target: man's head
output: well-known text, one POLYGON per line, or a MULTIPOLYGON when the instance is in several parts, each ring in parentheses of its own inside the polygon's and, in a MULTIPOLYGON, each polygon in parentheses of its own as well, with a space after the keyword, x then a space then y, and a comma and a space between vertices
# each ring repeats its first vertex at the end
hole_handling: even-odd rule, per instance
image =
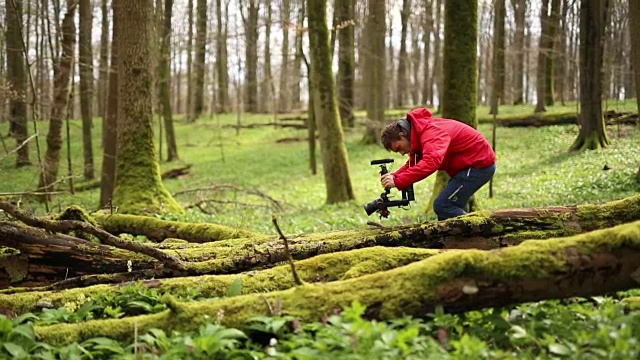
POLYGON ((403 155, 407 154, 411 151, 410 136, 410 131, 407 119, 401 119, 386 126, 381 133, 381 141, 383 146, 389 151, 397 152, 403 155))

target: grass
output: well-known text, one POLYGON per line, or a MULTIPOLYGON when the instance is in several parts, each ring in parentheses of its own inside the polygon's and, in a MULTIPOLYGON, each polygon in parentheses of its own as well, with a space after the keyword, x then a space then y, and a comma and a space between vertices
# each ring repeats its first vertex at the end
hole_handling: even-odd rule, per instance
MULTIPOLYGON (((305 138, 306 130, 267 126, 240 130, 239 136, 231 126, 237 122, 236 114, 201 118, 194 124, 187 124, 177 119, 176 128, 180 161, 171 163, 161 162, 162 171, 185 164, 192 164, 189 176, 164 181, 170 193, 222 184, 232 184, 246 190, 220 193, 202 191, 175 197, 185 206, 203 199, 230 202, 225 204, 211 202, 207 208, 211 216, 195 208, 180 216, 166 214, 162 217, 180 220, 219 223, 263 233, 274 233, 271 216, 276 211, 284 233, 301 233, 365 227, 367 220, 379 221, 376 215, 366 216, 361 205, 379 197, 382 190, 379 184, 378 167, 369 165, 370 160, 389 157, 395 159, 390 169, 396 169, 407 160, 397 154, 387 152, 379 146, 361 144, 362 127, 346 130, 346 146, 348 151, 351 178, 356 197, 355 201, 333 205, 325 205, 326 196, 320 154, 317 150, 318 174, 314 175, 309 171, 308 144, 304 141, 278 143, 279 138, 305 138), (281 202, 283 209, 274 209, 266 199, 251 194, 248 190, 256 190, 281 202), (253 204, 248 206, 233 203, 253 204)), ((498 169, 494 179, 494 198, 488 198, 488 185, 479 191, 479 198, 484 209, 596 203, 624 197, 637 193, 640 188, 634 177, 638 170, 639 132, 637 127, 624 126, 607 128, 613 144, 606 149, 576 153, 566 151, 577 136, 578 126, 569 125, 535 128, 497 128, 498 169)), ((38 165, 18 169, 14 168, 15 158, 11 155, 0 160, 1 192, 15 192, 32 191, 37 187, 38 165)), ((390 217, 381 221, 388 225, 429 220, 434 216, 424 214, 434 179, 430 178, 415 185, 416 200, 408 210, 392 208, 390 217)), ((98 189, 75 194, 63 194, 54 198, 51 211, 57 212, 71 204, 79 204, 90 210, 96 210, 99 194, 98 189)), ((82 164, 81 122, 70 121, 74 182, 81 182, 82 164)), ((101 124, 98 118, 93 128, 96 169, 101 169, 101 124)), ((242 124, 272 122, 271 115, 245 115, 242 124)), ((23 207, 44 215, 44 206, 24 198, 23 207)), ((67 176, 66 162, 67 152, 63 149, 60 176, 67 176)), ((491 125, 480 124, 480 130, 487 136, 491 135, 491 125)), ((38 122, 39 132, 46 135, 48 123, 38 122)), ((32 161, 36 162, 35 145, 31 144, 32 161)), ((0 132, 7 134, 7 124, 0 124, 0 132)), ((43 135, 39 142, 43 152, 46 145, 43 135)), ((504 107, 504 113, 515 112, 514 108, 504 107)), ((11 138, 8 146, 16 146, 11 138)), ((488 110, 480 107, 479 114, 488 110)), ((392 190, 397 199, 399 192, 392 190)))

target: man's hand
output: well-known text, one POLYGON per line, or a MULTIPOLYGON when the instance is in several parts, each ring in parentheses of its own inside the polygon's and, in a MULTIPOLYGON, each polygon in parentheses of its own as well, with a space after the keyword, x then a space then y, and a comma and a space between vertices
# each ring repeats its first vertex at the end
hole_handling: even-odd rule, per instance
POLYGON ((382 176, 381 177, 381 182, 384 188, 392 188, 396 187, 394 180, 394 178, 392 174, 386 174, 382 176))

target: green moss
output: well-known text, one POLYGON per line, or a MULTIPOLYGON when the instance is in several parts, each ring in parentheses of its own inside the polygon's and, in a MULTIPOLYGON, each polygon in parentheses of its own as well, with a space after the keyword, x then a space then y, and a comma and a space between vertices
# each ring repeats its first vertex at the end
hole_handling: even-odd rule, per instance
POLYGON ((596 253, 616 253, 631 250, 640 251, 640 221, 590 233, 544 241, 525 241, 521 245, 492 251, 464 250, 443 253, 405 266, 352 279, 318 284, 306 284, 285 290, 262 294, 252 294, 218 300, 175 304, 179 312, 166 311, 159 314, 124 319, 117 321, 90 321, 82 324, 56 325, 36 328, 37 334, 50 343, 77 341, 99 335, 104 335, 119 338, 131 338, 136 323, 140 332, 151 327, 161 327, 166 330, 178 330, 183 331, 195 328, 208 319, 215 318, 227 326, 241 326, 252 317, 267 314, 267 302, 281 301, 284 314, 292 315, 304 320, 317 320, 324 314, 346 307, 356 300, 368 307, 367 315, 381 319, 392 319, 407 315, 420 316, 446 299, 450 299, 452 294, 439 298, 442 288, 451 285, 453 279, 465 279, 469 281, 485 281, 489 279, 493 282, 539 279, 563 273, 575 266, 575 257, 588 257, 596 253))
POLYGON ((73 220, 85 222, 95 226, 98 226, 94 218, 84 209, 79 206, 73 205, 68 207, 62 212, 54 217, 55 220, 73 220))
MULTIPOLYGON (((322 255, 309 259, 296 262, 296 268, 301 278, 306 282, 324 282, 340 280, 350 271, 349 277, 353 277, 402 266, 437 254, 442 251, 426 249, 373 247, 368 248, 322 255), (359 266, 363 263, 369 263, 365 266, 359 266)), ((150 285, 177 296, 184 296, 197 289, 203 298, 223 297, 239 275, 242 279, 242 287, 243 293, 252 293, 287 289, 295 285, 289 264, 262 271, 255 271, 237 275, 211 275, 155 280, 150 280, 150 285)), ((38 301, 46 301, 58 307, 77 298, 82 294, 88 297, 94 297, 98 295, 109 296, 117 293, 119 287, 108 285, 95 285, 83 288, 58 291, 49 291, 18 293, 9 295, 0 293, 0 308, 12 309, 13 313, 22 313, 35 310, 38 301)))
POLYGON ((7 247, 0 247, 0 260, 18 255, 20 254, 20 251, 16 249, 7 247))
POLYGON ((192 242, 206 242, 245 237, 252 237, 257 235, 251 232, 236 228, 221 225, 206 223, 186 223, 175 221, 162 220, 154 217, 119 214, 108 215, 100 213, 95 213, 94 216, 102 228, 112 233, 126 233, 134 235, 145 235, 154 241, 162 241, 168 238, 173 238, 180 239, 192 242))
POLYGON ((28 261, 28 257, 24 255, 15 255, 17 256, 0 257, 0 269, 4 269, 4 270, 9 276, 11 283, 20 282, 25 278, 28 273, 29 262, 28 261))

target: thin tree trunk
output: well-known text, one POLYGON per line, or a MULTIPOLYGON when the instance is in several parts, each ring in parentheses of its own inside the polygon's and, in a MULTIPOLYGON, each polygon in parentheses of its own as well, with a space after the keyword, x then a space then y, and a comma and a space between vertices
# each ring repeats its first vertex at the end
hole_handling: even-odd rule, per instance
POLYGON ((635 85, 635 91, 638 111, 640 112, 640 0, 629 0, 629 19, 631 43, 632 63, 634 71, 635 85))
POLYGON ((439 105, 440 109, 442 105, 443 86, 442 75, 442 65, 441 42, 440 32, 442 20, 441 18, 442 0, 436 0, 436 14, 434 26, 434 48, 433 53, 434 59, 432 73, 430 80, 431 85, 432 83, 431 98, 427 100, 429 104, 434 104, 434 94, 438 93, 439 105))
POLYGON ((173 120, 172 114, 173 112, 171 104, 171 72, 170 65, 171 43, 172 16, 173 0, 164 0, 164 6, 163 23, 161 32, 160 67, 159 94, 162 114, 164 121, 164 127, 166 136, 167 148, 167 161, 170 162, 178 159, 178 152, 173 120))
MULTIPOLYGON (((433 4, 431 0, 425 0, 425 15, 423 27, 424 29, 423 38, 424 48, 422 61, 424 65, 424 74, 422 92, 422 102, 431 105, 433 104, 433 74, 429 73, 431 68, 429 64, 431 56, 431 34, 434 33, 434 39, 439 38, 439 34, 434 31, 433 4)), ((434 65, 435 67, 435 62, 439 55, 435 53, 436 49, 434 48, 434 65)), ((434 47, 435 47, 436 41, 440 40, 434 40, 434 47)))
POLYGON ((221 0, 216 0, 217 27, 216 42, 216 58, 215 62, 216 66, 216 72, 218 85, 217 89, 218 93, 217 102, 217 112, 223 113, 227 113, 230 107, 229 98, 228 71, 227 67, 228 62, 227 57, 227 35, 223 28, 223 14, 221 0))
POLYGON ((78 5, 78 0, 67 0, 67 11, 64 17, 61 28, 62 34, 62 53, 55 67, 54 92, 53 104, 49 121, 49 131, 47 135, 47 147, 39 184, 40 189, 48 190, 54 184, 57 179, 59 169, 60 155, 62 144, 62 136, 61 136, 63 121, 67 112, 67 108, 69 97, 70 85, 69 85, 73 63, 73 58, 74 48, 76 41, 76 36, 74 20, 76 9, 78 5))
POLYGON ((204 90, 205 68, 205 61, 207 38, 207 0, 197 0, 196 11, 196 29, 195 52, 194 73, 193 104, 192 122, 197 120, 202 114, 204 110, 204 90))
POLYGON ((408 23, 411 9, 411 0, 403 0, 401 14, 400 12, 401 24, 400 49, 399 53, 397 75, 396 82, 395 107, 400 107, 406 104, 409 86, 407 75, 407 63, 408 59, 406 42, 407 36, 408 23))
MULTIPOLYGON (((6 18, 6 40, 7 80, 11 87, 11 90, 16 94, 9 97, 10 131, 16 139, 16 146, 19 146, 25 142, 28 136, 27 117, 27 105, 26 101, 27 91, 27 71, 25 62, 24 45, 22 35, 22 0, 5 0, 6 18)), ((21 167, 31 165, 29 158, 29 148, 27 143, 17 150, 16 163, 16 167, 21 167)))
POLYGON ((275 99, 272 93, 273 83, 273 77, 271 63, 271 34, 272 6, 267 6, 267 17, 264 26, 265 41, 263 61, 264 61, 263 75, 263 79, 260 90, 260 96, 259 109, 261 113, 269 113, 267 112, 275 113, 275 109, 270 109, 270 107, 277 105, 269 99, 275 99))
POLYGON ((339 110, 342 126, 351 128, 355 127, 354 104, 355 57, 354 29, 355 27, 354 11, 355 5, 355 0, 338 0, 336 4, 337 20, 340 27, 337 37, 339 42, 338 57, 338 73, 337 77, 338 103, 339 110))
POLYGON ((523 94, 524 88, 524 71, 525 51, 529 51, 524 47, 525 29, 525 24, 526 8, 527 4, 526 0, 510 0, 513 8, 515 25, 513 46, 515 54, 515 60, 513 78, 514 105, 519 105, 524 103, 524 98, 523 94))
POLYGON ((120 6, 117 2, 113 4, 111 51, 111 57, 110 62, 106 104, 105 112, 104 127, 103 156, 100 187, 100 207, 105 207, 111 203, 115 184, 116 170, 117 135, 118 125, 119 101, 118 95, 119 81, 118 59, 119 35, 119 12, 116 7, 120 6))
POLYGON ((278 99, 278 112, 285 112, 289 111, 291 105, 290 72, 290 66, 289 37, 290 31, 289 31, 293 24, 289 21, 291 14, 291 0, 284 0, 281 2, 280 13, 280 25, 282 29, 282 47, 281 51, 282 53, 280 71, 279 96, 278 99))
POLYGON ((367 94, 366 109, 367 113, 366 128, 364 136, 362 140, 364 143, 375 144, 380 142, 379 135, 385 120, 384 113, 387 103, 386 70, 386 55, 385 38, 386 20, 385 16, 386 12, 385 0, 370 0, 369 6, 368 16, 365 33, 365 48, 361 55, 363 59, 365 76, 365 87, 367 94))
POLYGON ((561 0, 551 0, 551 7, 548 19, 548 34, 549 38, 548 43, 548 51, 546 59, 545 72, 545 97, 544 101, 546 106, 553 106, 555 102, 554 67, 555 69, 557 58, 556 53, 558 49, 559 42, 557 32, 558 32, 561 0))
POLYGON ((193 114, 193 94, 194 90, 193 73, 193 26, 194 22, 193 9, 193 0, 188 0, 187 10, 188 14, 188 28, 187 51, 187 65, 186 63, 187 71, 187 97, 185 105, 186 109, 185 114, 188 122, 192 122, 195 120, 193 114))
MULTIPOLYGON (((245 35, 246 39, 245 56, 246 65, 245 67, 246 73, 245 78, 246 94, 245 99, 246 111, 254 113, 258 111, 258 83, 257 78, 258 58, 257 54, 258 42, 258 18, 260 1, 256 0, 248 0, 248 17, 244 21, 245 35)), ((242 1, 239 5, 243 6, 242 1)))
POLYGON ((79 35, 78 39, 79 55, 80 97, 80 102, 82 121, 84 168, 84 178, 86 181, 95 179, 92 138, 93 116, 93 61, 92 42, 91 38, 92 34, 93 8, 90 0, 79 0, 79 35))
POLYGON ((540 35, 538 45, 538 57, 536 73, 536 103, 535 112, 545 112, 546 110, 545 106, 546 90, 546 71, 547 61, 552 43, 549 34, 549 20, 548 9, 550 0, 542 0, 542 3, 540 17, 540 35))
POLYGON ((497 115, 499 110, 499 105, 504 102, 506 68, 505 55, 505 45, 506 41, 505 32, 506 5, 504 0, 496 0, 494 3, 494 13, 493 69, 492 73, 493 77, 492 92, 492 97, 490 113, 497 115))
POLYGON ((107 111, 106 106, 108 89, 109 69, 109 15, 108 0, 101 0, 101 32, 100 43, 99 66, 99 75, 96 98, 98 115, 102 118, 102 146, 104 147, 106 132, 106 116, 107 111))

